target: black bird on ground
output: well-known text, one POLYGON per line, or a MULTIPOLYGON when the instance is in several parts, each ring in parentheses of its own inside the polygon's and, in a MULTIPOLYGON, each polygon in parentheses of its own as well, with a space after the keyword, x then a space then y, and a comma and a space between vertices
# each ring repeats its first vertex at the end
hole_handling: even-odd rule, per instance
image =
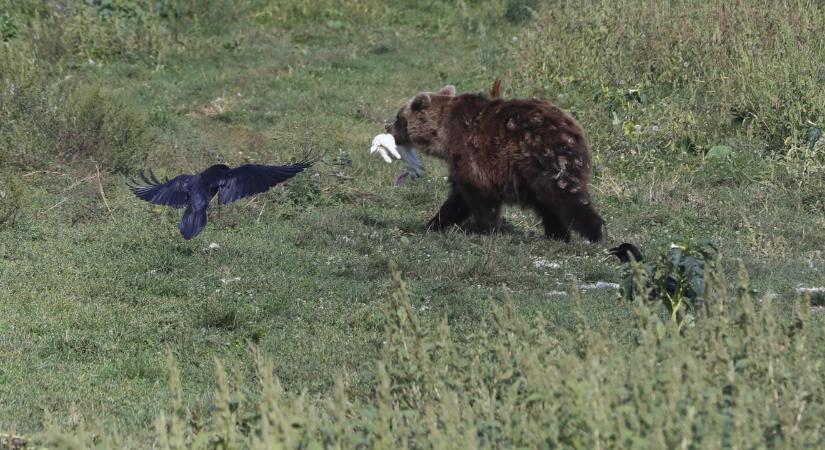
POLYGON ((615 256, 619 259, 621 263, 626 263, 630 262, 630 256, 631 254, 636 262, 640 262, 643 260, 643 256, 639 248, 632 244, 628 243, 623 243, 618 246, 609 249, 609 253, 615 256))
POLYGON ((219 195, 220 204, 227 204, 248 196, 264 192, 276 185, 293 177, 312 165, 312 161, 304 161, 295 164, 282 166, 247 164, 233 169, 223 164, 213 165, 199 174, 184 174, 164 182, 159 181, 150 170, 148 178, 142 171, 140 175, 146 185, 139 185, 133 181, 128 185, 137 197, 157 205, 165 205, 177 208, 186 207, 178 229, 187 241, 199 234, 206 225, 208 204, 215 195, 219 195))
POLYGON ((705 277, 717 270, 718 250, 711 241, 677 240, 654 262, 645 262, 640 250, 633 244, 625 243, 610 249, 609 253, 617 257, 624 265, 621 289, 622 297, 632 301, 639 297, 660 301, 677 324, 680 332, 684 331, 683 325, 690 325, 699 314, 710 315, 711 311, 710 305, 705 297, 706 291, 705 277), (636 286, 636 275, 644 279, 643 286, 636 286), (631 257, 637 263, 630 264, 631 257))
MULTIPOLYGON (((639 248, 633 244, 627 243, 623 243, 618 246, 612 248, 608 250, 609 254, 616 256, 622 264, 630 263, 632 257, 638 263, 642 263, 644 258, 639 248)), ((677 281, 672 276, 668 276, 665 280, 665 290, 671 295, 675 293, 677 286, 677 281)), ((657 296, 657 292, 654 288, 650 294, 651 299, 655 299, 657 296)), ((642 268, 648 270, 650 279, 653 276, 652 269, 642 268)))

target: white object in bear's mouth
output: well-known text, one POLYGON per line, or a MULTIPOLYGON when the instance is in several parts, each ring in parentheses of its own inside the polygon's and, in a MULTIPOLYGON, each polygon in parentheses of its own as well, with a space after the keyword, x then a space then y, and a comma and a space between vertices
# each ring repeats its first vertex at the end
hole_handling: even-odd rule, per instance
POLYGON ((401 155, 398 153, 394 137, 390 134, 379 134, 374 137, 370 150, 370 153, 377 153, 388 163, 392 162, 391 154, 396 159, 401 159, 401 155))
POLYGON ((396 145, 394 138, 391 134, 379 134, 374 137, 370 150, 371 153, 377 153, 388 163, 392 163, 392 156, 396 159, 401 159, 403 163, 403 172, 396 180, 394 184, 397 187, 403 184, 407 178, 414 179, 419 178, 424 170, 423 165, 414 148, 396 145))

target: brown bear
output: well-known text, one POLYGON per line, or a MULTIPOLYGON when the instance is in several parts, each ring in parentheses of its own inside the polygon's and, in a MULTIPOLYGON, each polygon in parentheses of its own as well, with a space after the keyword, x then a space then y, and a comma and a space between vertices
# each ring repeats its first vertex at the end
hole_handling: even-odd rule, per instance
MULTIPOLYGON (((386 131, 394 136, 397 144, 417 149, 428 155, 446 160, 449 167, 450 193, 440 210, 427 224, 428 230, 442 230, 454 225, 460 225, 472 215, 477 232, 490 232, 498 226, 502 204, 514 204, 534 209, 542 219, 546 238, 569 241, 571 229, 593 242, 602 240, 604 222, 595 210, 587 188, 591 170, 588 146, 581 128, 572 117, 550 103, 533 99, 526 100, 504 100, 477 94, 456 95, 455 86, 447 86, 437 92, 420 92, 399 110, 394 122, 387 124, 386 131)), ((490 96, 498 96, 498 89, 494 86, 490 96)))

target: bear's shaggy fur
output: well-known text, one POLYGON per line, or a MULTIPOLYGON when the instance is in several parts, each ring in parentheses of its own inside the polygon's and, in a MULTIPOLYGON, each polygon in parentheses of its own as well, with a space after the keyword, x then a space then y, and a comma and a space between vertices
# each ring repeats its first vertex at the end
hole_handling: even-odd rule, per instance
MULTIPOLYGON (((545 234, 548 238, 568 241, 572 229, 593 242, 602 240, 604 222, 595 210, 587 188, 591 172, 589 150, 582 130, 573 118, 550 103, 537 100, 505 100, 474 94, 457 95, 454 86, 447 86, 436 93, 426 92, 418 94, 400 109, 394 122, 387 125, 387 132, 393 135, 397 143, 415 148, 427 154, 447 161, 449 168, 450 194, 438 213, 427 224, 429 230, 442 230, 453 225, 460 225, 472 215, 476 231, 487 232, 497 228, 502 204, 515 204, 534 209, 542 218, 545 234)), ((498 85, 491 90, 492 97, 498 95, 498 85)))

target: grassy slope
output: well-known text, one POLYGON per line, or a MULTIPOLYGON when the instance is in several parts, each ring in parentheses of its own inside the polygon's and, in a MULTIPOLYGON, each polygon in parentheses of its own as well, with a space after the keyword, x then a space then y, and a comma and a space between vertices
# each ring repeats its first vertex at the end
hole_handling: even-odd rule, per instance
MULTIPOLYGON (((325 162, 287 187, 213 212, 210 225, 199 238, 185 243, 176 232, 179 211, 157 211, 131 197, 119 175, 101 175, 111 214, 101 200, 93 165, 57 168, 62 174, 25 174, 27 204, 17 225, 0 233, 0 430, 30 432, 42 429, 46 417, 68 426, 84 418, 114 423, 127 434, 142 434, 168 399, 163 351, 170 347, 181 365, 187 402, 196 410, 208 408, 213 388, 212 358, 219 357, 251 374, 248 342, 254 342, 275 361, 277 373, 288 390, 325 391, 342 369, 362 379, 376 353, 380 307, 387 294, 387 260, 396 260, 424 317, 434 321, 444 316, 458 329, 473 327, 493 303, 509 298, 527 315, 542 313, 555 326, 573 326, 570 299, 553 291, 568 291, 572 279, 617 281, 618 271, 599 246, 545 242, 533 217, 511 209, 507 214, 517 233, 491 236, 422 233, 422 225, 445 195, 444 169, 437 161, 427 160, 427 178, 396 190, 390 186, 399 169, 367 154, 367 143, 403 100, 418 91, 455 82, 461 91, 484 91, 495 76, 507 73, 506 45, 513 30, 496 30, 485 35, 433 33, 412 25, 374 31, 309 23, 287 32, 251 27, 226 31, 240 45, 232 51, 222 45, 229 37, 211 37, 169 60, 161 71, 119 63, 85 71, 79 76, 124 92, 161 117, 160 137, 146 164, 167 175, 220 162, 279 162, 297 158, 311 150, 323 152, 325 162), (561 264, 555 269, 534 267, 536 256, 561 264), (204 114, 210 104, 225 104, 225 111, 212 117, 204 114), (219 250, 206 249, 211 241, 220 244, 219 250), (330 164, 351 159, 352 165, 330 164)), ((823 243, 823 217, 805 209, 798 193, 765 183, 735 182, 696 161, 645 161, 644 171, 619 160, 603 149, 593 148, 602 169, 594 182, 595 197, 615 239, 636 241, 648 249, 664 245, 675 235, 715 238, 727 256, 744 258, 758 288, 784 291, 800 283, 821 283, 822 254, 810 251, 823 243)), ((607 320, 618 331, 630 312, 614 300, 614 292, 589 291, 583 301, 593 321, 607 320)))

